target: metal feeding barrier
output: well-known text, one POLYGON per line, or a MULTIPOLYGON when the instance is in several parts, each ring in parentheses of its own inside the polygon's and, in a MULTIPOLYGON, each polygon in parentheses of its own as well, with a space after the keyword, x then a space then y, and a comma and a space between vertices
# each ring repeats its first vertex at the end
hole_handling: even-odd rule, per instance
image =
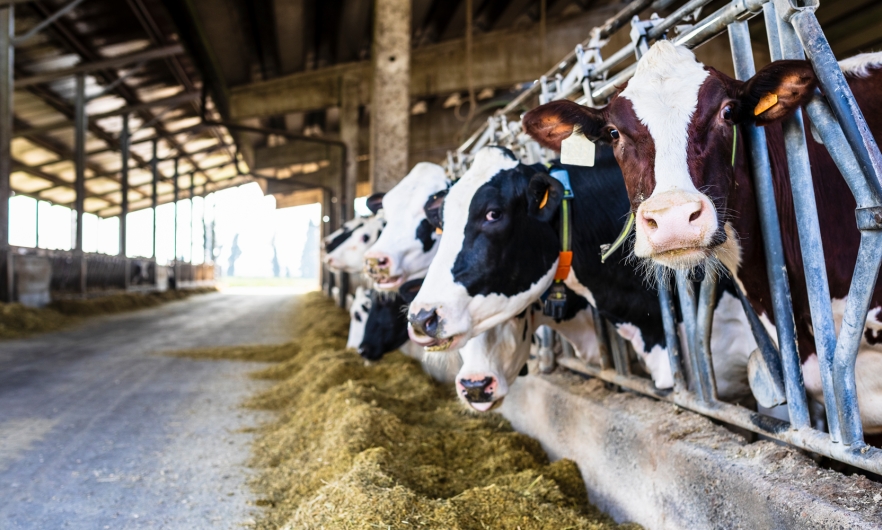
POLYGON ((523 133, 519 123, 506 117, 532 99, 543 102, 568 98, 589 106, 601 105, 635 73, 637 61, 655 40, 664 39, 694 49, 728 30, 736 77, 743 81, 756 74, 747 20, 763 15, 772 60, 809 58, 821 88, 805 108, 813 129, 834 160, 856 199, 860 246, 840 331, 836 334, 802 114, 797 113, 782 124, 820 372, 828 433, 812 426, 797 346, 794 320, 765 132, 754 125, 741 126, 748 142, 777 333, 775 342, 742 297, 759 349, 751 355, 750 384, 758 401, 766 406, 786 405, 789 423, 738 405, 718 401, 709 345, 717 280, 708 273, 698 286, 682 271, 674 275, 683 323, 686 351, 681 351, 671 284, 659 276, 659 296, 674 382, 672 390, 657 390, 650 379, 630 374, 629 347, 610 324, 595 314, 601 361, 599 367, 565 354, 558 362, 565 367, 639 393, 667 401, 712 418, 878 474, 882 474, 882 450, 865 444, 856 395, 855 364, 882 256, 882 157, 815 15, 819 0, 735 0, 702 19, 700 12, 711 0, 690 0, 663 19, 654 15, 641 21, 639 13, 660 3, 636 0, 599 27, 592 29, 588 39, 483 125, 459 149, 448 154, 447 169, 454 179, 464 172, 476 151, 487 145, 506 145, 529 164, 554 158, 523 133), (600 54, 610 35, 630 22, 631 43, 604 59, 600 54), (625 68, 620 66, 633 56, 635 62, 625 68))

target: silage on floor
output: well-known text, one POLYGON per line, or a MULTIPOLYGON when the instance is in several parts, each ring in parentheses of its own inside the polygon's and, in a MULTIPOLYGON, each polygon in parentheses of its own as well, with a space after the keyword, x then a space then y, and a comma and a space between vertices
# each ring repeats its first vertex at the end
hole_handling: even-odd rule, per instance
POLYGON ((160 292, 134 293, 119 293, 83 299, 62 299, 54 301, 44 308, 33 308, 24 306, 18 303, 0 303, 0 339, 12 339, 25 337, 35 334, 59 330, 80 321, 81 318, 105 314, 117 313, 155 306, 171 301, 180 300, 192 295, 216 291, 215 287, 193 289, 171 290, 160 292))
MULTIPOLYGON (((297 347, 289 347, 290 357, 253 376, 280 381, 269 390, 252 398, 246 406, 279 411, 278 419, 262 429, 254 446, 253 464, 259 471, 253 484, 266 510, 255 526, 260 529, 281 528, 439 528, 462 529, 506 528, 535 529, 597 529, 617 526, 589 504, 577 465, 567 460, 550 463, 537 441, 513 431, 503 418, 495 414, 476 415, 468 412, 454 399, 452 386, 437 384, 423 373, 418 363, 396 352, 369 367, 353 352, 344 350, 349 317, 318 292, 302 298, 292 325, 297 347)), ((268 358, 251 349, 250 360, 268 358)), ((240 350, 230 349, 231 358, 244 358, 240 350)), ((223 357, 223 350, 216 350, 207 357, 223 357)))

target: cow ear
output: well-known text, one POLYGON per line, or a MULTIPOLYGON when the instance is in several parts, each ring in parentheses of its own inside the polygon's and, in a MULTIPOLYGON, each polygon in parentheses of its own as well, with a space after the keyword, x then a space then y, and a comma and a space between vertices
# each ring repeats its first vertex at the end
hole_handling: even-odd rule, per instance
POLYGON ((377 213, 382 207, 382 201, 385 193, 375 193, 367 198, 366 203, 368 208, 373 214, 377 214, 377 213))
POLYGON ((800 60, 781 60, 772 63, 763 68, 740 87, 738 92, 739 110, 736 120, 740 122, 755 121, 757 125, 763 126, 783 119, 791 115, 801 106, 807 103, 814 93, 818 81, 809 62, 800 60))
POLYGON ((522 123, 525 132, 541 145, 555 151, 560 151, 561 142, 572 134, 574 126, 578 126, 583 134, 590 140, 595 141, 601 138, 606 121, 602 110, 586 107, 568 100, 558 100, 541 105, 525 114, 522 123))
POLYGON ((423 279, 415 279, 404 283, 399 289, 399 293, 406 304, 412 303, 419 291, 423 283, 423 279))
POLYGON ((448 190, 444 190, 429 197, 424 206, 424 212, 428 221, 434 228, 437 233, 441 233, 443 227, 442 218, 442 208, 444 199, 448 192, 448 190))
POLYGON ((563 198, 564 192, 562 184, 556 179, 545 173, 537 173, 532 176, 528 186, 527 196, 528 204, 528 214, 536 218, 541 221, 545 222, 550 220, 560 205, 563 198))

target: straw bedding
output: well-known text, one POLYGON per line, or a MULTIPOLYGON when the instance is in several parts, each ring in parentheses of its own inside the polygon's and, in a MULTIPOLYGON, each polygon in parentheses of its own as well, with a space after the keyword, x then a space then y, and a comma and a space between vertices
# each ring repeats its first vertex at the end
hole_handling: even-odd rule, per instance
POLYGON ((294 314, 291 330, 297 341, 281 346, 258 346, 191 351, 194 357, 274 361, 278 363, 251 376, 276 381, 275 386, 247 401, 246 407, 278 411, 276 419, 259 430, 251 464, 259 471, 252 485, 261 499, 256 503, 265 508, 255 526, 259 529, 291 528, 364 529, 372 528, 529 529, 604 529, 618 526, 589 504, 577 465, 565 459, 551 464, 537 441, 513 431, 509 424, 497 414, 476 415, 465 410, 454 397, 452 386, 437 384, 421 371, 419 364, 396 352, 369 367, 353 352, 344 350, 349 316, 318 292, 303 296, 294 314))

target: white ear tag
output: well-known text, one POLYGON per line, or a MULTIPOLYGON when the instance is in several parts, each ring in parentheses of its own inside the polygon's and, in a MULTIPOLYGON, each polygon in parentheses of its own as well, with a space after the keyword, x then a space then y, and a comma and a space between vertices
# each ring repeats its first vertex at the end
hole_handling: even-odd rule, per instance
POLYGON ((573 133, 566 139, 561 142, 561 163, 569 165, 584 166, 593 167, 595 162, 595 152, 596 148, 595 144, 584 136, 579 129, 578 126, 574 126, 573 133))

